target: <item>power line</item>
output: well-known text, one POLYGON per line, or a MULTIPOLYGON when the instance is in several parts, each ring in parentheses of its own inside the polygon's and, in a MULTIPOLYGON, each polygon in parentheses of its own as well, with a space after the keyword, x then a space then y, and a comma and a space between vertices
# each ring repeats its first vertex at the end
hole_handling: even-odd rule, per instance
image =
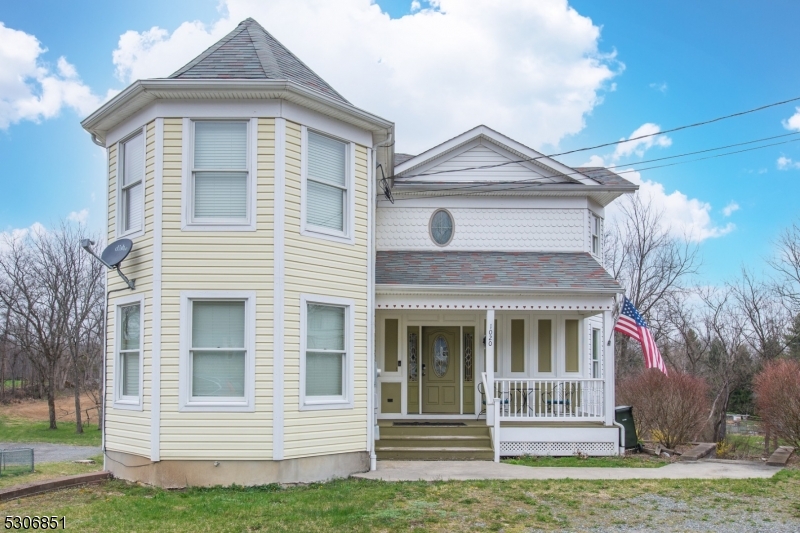
MULTIPOLYGON (((635 168, 622 171, 613 171, 618 175, 667 167, 733 155, 779 145, 791 143, 800 141, 800 138, 793 139, 715 155, 642 168, 635 168)), ((529 180, 507 181, 475 184, 445 189, 430 189, 426 191, 417 191, 434 193, 452 191, 462 191, 466 189, 485 187, 489 185, 511 185, 511 187, 496 190, 491 192, 498 192, 522 190, 528 188, 534 188, 542 185, 538 182, 543 178, 534 178, 529 180)), ((800 134, 800 132, 786 134, 714 148, 633 163, 631 165, 637 165, 692 155, 754 143, 772 139, 800 134)), ((460 196, 465 193, 456 194, 432 194, 424 197, 433 198, 460 196)), ((415 199, 419 197, 394 198, 397 201, 415 199)), ((583 176, 582 172, 577 171, 572 173, 562 174, 565 176, 578 174, 583 176)))
POLYGON ((634 141, 687 129, 710 124, 724 120, 741 116, 800 100, 800 96, 789 99, 772 103, 744 111, 734 113, 695 123, 684 125, 653 133, 587 147, 575 149, 563 152, 506 162, 498 164, 474 167, 468 167, 461 169, 454 169, 404 176, 400 177, 407 178, 433 175, 470 170, 479 170, 498 167, 516 163, 531 162, 544 158, 551 158, 615 145, 634 141))

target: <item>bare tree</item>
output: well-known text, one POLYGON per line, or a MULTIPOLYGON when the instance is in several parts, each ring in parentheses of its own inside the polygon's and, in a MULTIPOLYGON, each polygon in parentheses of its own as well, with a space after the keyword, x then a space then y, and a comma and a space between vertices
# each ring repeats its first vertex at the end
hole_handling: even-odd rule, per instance
POLYGON ((777 289, 784 302, 789 305, 794 315, 800 310, 800 224, 795 223, 781 234, 776 244, 777 253, 769 262, 778 275, 778 285, 777 289))
POLYGON ((752 273, 743 267, 740 279, 731 286, 732 294, 745 320, 744 333, 751 348, 758 357, 764 362, 777 358, 786 350, 787 345, 784 338, 784 334, 790 322, 791 318, 781 297, 781 289, 763 281, 756 280, 752 273))
POLYGON ((66 373, 70 372, 75 376, 77 417, 79 432, 81 427, 79 397, 80 367, 81 353, 90 343, 88 336, 92 330, 86 328, 87 319, 103 303, 102 271, 84 257, 79 248, 79 240, 85 236, 85 229, 62 223, 58 230, 51 232, 44 231, 30 232, 23 236, 7 237, 4 250, 0 254, 0 299, 7 311, 7 336, 29 360, 47 397, 50 429, 56 429, 55 395, 66 373))
MULTIPOLYGON (((698 249, 688 238, 676 238, 664 227, 663 212, 658 211, 650 202, 637 193, 622 204, 620 221, 615 225, 610 225, 606 236, 605 263, 611 274, 624 288, 627 296, 646 319, 657 342, 661 341, 669 329, 669 302, 684 290, 684 281, 691 275, 696 273, 699 266, 698 249)), ((627 338, 619 338, 616 344, 618 376, 641 366, 641 360, 631 346, 627 338)))

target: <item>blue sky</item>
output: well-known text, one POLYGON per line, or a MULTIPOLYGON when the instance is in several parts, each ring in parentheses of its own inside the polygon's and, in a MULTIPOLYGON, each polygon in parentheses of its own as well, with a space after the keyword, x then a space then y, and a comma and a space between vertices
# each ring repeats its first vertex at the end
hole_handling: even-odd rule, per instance
MULTIPOLYGON (((90 1, 76 3, 30 0, 0 3, 0 30, 27 45, 34 36, 41 50, 26 59, 17 57, 24 47, 4 38, 0 44, 0 232, 24 228, 38 222, 47 225, 71 214, 95 228, 102 227, 104 211, 104 152, 93 144, 78 123, 92 107, 139 76, 165 76, 231 29, 240 19, 251 15, 355 104, 397 122, 399 151, 417 152, 482 122, 549 154, 629 137, 636 131, 656 131, 800 96, 800 69, 798 65, 800 4, 792 0, 758 3, 711 1, 639 2, 635 1, 598 2, 591 0, 524 2, 493 7, 478 1, 442 0, 433 4, 383 0, 370 7, 368 0, 277 0, 267 3, 250 0, 139 1, 135 5, 90 1), (45 95, 42 79, 56 87, 46 100, 29 104, 25 97, 45 95)), ((800 194, 800 141, 721 158, 641 172, 643 187, 665 211, 670 228, 693 231, 704 261, 700 283, 718 283, 736 274, 743 263, 761 272, 779 231, 797 219, 796 199, 800 194)), ((788 133, 799 102, 707 126, 654 138, 652 143, 590 151, 563 157, 566 164, 615 163, 623 169, 638 161, 788 133)))

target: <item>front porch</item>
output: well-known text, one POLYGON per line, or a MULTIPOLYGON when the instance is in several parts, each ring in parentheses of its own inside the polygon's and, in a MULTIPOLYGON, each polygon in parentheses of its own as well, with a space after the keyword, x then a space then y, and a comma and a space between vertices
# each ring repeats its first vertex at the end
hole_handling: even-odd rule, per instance
POLYGON ((418 297, 419 304, 394 297, 395 304, 379 297, 376 314, 377 419, 376 448, 379 458, 413 458, 401 446, 417 449, 418 457, 463 456, 444 445, 453 430, 428 430, 430 439, 382 442, 398 433, 396 422, 430 422, 429 429, 456 424, 484 428, 495 461, 501 456, 536 455, 618 455, 619 431, 614 424, 613 380, 613 363, 606 360, 605 340, 611 328, 612 298, 538 297, 516 297, 494 298, 495 303, 462 303, 452 295, 449 304, 429 303, 418 297), (436 443, 440 449, 432 455, 430 448, 436 443))

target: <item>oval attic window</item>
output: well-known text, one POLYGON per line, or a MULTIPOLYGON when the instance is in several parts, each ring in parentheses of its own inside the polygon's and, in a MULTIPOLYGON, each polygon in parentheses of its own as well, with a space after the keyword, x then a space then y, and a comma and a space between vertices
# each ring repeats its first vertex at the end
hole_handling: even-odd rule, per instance
POLYGON ((440 246, 445 246, 451 241, 454 233, 454 226, 452 217, 448 211, 440 208, 439 210, 435 211, 430 222, 430 231, 431 237, 436 244, 440 246))

